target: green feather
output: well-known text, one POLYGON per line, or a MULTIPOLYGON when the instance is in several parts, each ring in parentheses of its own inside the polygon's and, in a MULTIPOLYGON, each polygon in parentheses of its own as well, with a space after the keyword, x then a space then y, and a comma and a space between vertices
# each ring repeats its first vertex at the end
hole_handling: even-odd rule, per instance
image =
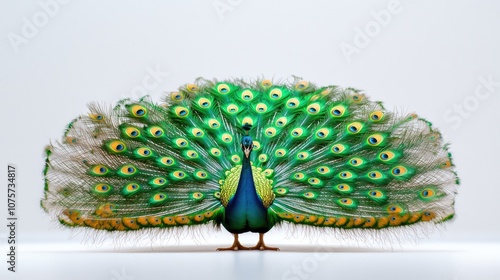
POLYGON ((88 113, 77 118, 68 125, 61 142, 47 148, 44 170, 45 194, 42 204, 45 210, 56 215, 63 225, 88 227, 109 231, 136 230, 153 227, 169 229, 178 226, 222 225, 229 229, 238 224, 260 226, 245 231, 265 232, 280 223, 301 224, 313 228, 353 230, 390 228, 421 223, 437 223, 450 220, 454 213, 454 198, 459 182, 448 146, 430 122, 414 114, 404 115, 386 110, 381 103, 372 101, 359 90, 334 86, 320 87, 297 78, 292 84, 261 80, 246 82, 242 80, 212 81, 199 79, 167 95, 165 104, 157 104, 147 97, 133 101, 125 99, 108 111, 98 104, 90 104, 88 113), (228 217, 240 208, 231 206, 241 180, 254 187, 258 206, 247 210, 247 221, 229 221, 228 217), (246 157, 242 141, 244 135, 251 137, 253 144, 250 155, 252 179, 242 177, 246 157), (258 209, 265 209, 265 215, 251 219, 258 209))

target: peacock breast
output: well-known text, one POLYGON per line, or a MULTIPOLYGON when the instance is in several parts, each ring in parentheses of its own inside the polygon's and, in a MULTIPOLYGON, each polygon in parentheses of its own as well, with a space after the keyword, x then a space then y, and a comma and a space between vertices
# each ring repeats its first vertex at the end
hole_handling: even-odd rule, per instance
MULTIPOLYGON (((263 169, 252 165, 252 174, 255 191, 260 199, 261 202, 264 207, 267 208, 272 204, 275 198, 275 195, 273 191, 273 182, 271 179, 275 172, 271 169, 263 169)), ((220 181, 220 199, 221 203, 224 207, 228 206, 229 202, 234 196, 238 188, 238 184, 240 180, 241 175, 242 165, 236 165, 236 166, 225 172, 225 179, 220 181)))
POLYGON ((251 172, 251 176, 245 172, 241 172, 242 166, 236 166, 226 173, 226 179, 221 184, 221 201, 225 208, 225 217, 222 224, 229 231, 233 233, 240 233, 249 231, 265 233, 273 226, 269 223, 267 210, 274 200, 274 194, 272 190, 272 180, 266 178, 265 173, 261 168, 252 167, 251 172))

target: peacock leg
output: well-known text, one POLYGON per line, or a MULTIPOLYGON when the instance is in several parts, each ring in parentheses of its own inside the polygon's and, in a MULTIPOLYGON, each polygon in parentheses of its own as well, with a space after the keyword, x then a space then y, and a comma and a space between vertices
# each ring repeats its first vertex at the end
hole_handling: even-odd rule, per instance
POLYGON ((269 247, 265 245, 264 240, 264 233, 259 233, 259 241, 256 246, 249 248, 252 250, 257 250, 257 249, 262 251, 263 250, 267 250, 278 251, 281 249, 274 247, 269 247))
POLYGON ((234 236, 234 241, 232 245, 232 246, 225 248, 218 248, 217 251, 225 251, 232 250, 236 251, 241 250, 251 250, 251 248, 243 246, 239 243, 238 238, 238 234, 233 234, 234 236))

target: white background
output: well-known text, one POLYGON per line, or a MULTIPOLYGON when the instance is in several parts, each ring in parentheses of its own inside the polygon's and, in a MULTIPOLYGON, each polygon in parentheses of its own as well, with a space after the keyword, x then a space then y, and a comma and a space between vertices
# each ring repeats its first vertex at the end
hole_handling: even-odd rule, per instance
MULTIPOLYGON (((243 0, 189 1, 68 1, 2 1, 0 5, 0 146, 2 150, 0 165, 0 244, 0 276, 9 279, 146 279, 155 275, 175 279, 201 277, 210 279, 261 278, 284 279, 334 279, 338 277, 401 279, 500 279, 500 223, 497 217, 500 193, 498 109, 500 104, 500 3, 493 1, 247 1, 243 0), (139 96, 142 89, 158 101, 166 93, 199 77, 212 79, 265 77, 279 79, 288 79, 295 74, 319 85, 335 84, 363 89, 372 99, 384 101, 386 107, 419 114, 440 128, 451 147, 462 183, 456 201, 456 219, 445 228, 421 239, 418 245, 368 245, 363 242, 347 243, 335 238, 293 237, 283 240, 284 232, 273 229, 266 237, 269 244, 283 247, 280 253, 265 252, 213 253, 214 248, 231 244, 233 238, 225 231, 207 234, 207 240, 186 238, 165 247, 156 246, 154 255, 149 245, 134 247, 141 253, 126 253, 128 249, 121 247, 117 252, 103 244, 108 253, 98 253, 96 248, 81 243, 82 236, 71 239, 69 231, 58 229, 38 205, 43 193, 43 150, 50 140, 59 139, 66 124, 76 116, 86 112, 86 103, 100 101, 110 104, 122 98, 139 96), (18 208, 19 274, 7 272, 6 259, 6 169, 10 162, 18 167, 18 208), (334 249, 337 253, 312 253, 334 249), (179 253, 193 250, 203 253, 179 253)), ((245 234, 242 240, 250 245, 258 240, 256 235, 245 234)))

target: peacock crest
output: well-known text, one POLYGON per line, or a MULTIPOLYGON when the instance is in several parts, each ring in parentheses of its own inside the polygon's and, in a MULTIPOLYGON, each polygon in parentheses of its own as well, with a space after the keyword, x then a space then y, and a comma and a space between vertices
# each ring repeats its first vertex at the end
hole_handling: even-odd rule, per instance
POLYGON ((451 219, 454 214, 454 197, 459 183, 448 147, 432 124, 414 114, 402 115, 386 110, 380 102, 373 102, 359 90, 334 86, 320 87, 298 78, 292 83, 276 84, 267 79, 248 82, 242 80, 214 81, 200 79, 169 94, 160 105, 146 97, 139 100, 122 100, 112 109, 96 103, 89 105, 90 114, 80 116, 69 124, 61 141, 46 148, 45 193, 42 205, 45 210, 56 215, 62 224, 111 231, 128 231, 154 227, 165 228, 189 225, 222 225, 236 236, 231 249, 249 249, 238 244, 237 234, 248 231, 261 233, 261 239, 255 249, 274 249, 264 245, 262 235, 278 223, 300 224, 316 228, 348 229, 361 228, 381 229, 423 223, 440 223, 451 219))

